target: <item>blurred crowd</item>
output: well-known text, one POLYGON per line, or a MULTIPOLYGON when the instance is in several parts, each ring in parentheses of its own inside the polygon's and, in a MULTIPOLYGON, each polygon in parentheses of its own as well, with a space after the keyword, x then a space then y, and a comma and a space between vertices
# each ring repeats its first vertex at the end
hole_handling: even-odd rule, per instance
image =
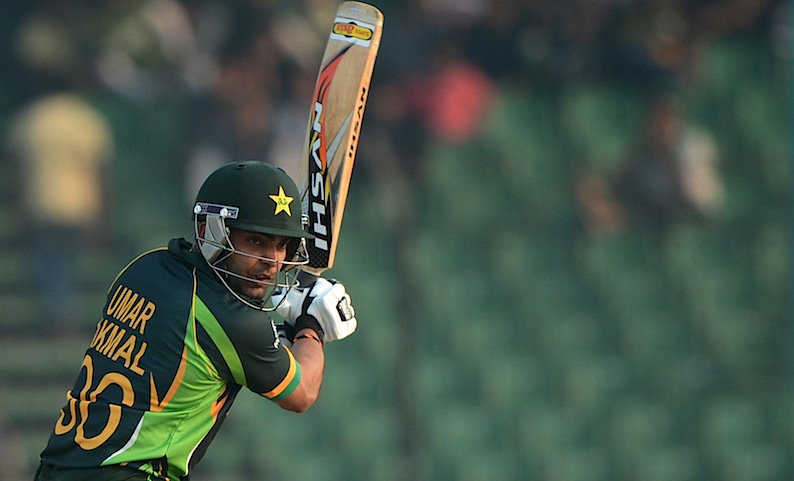
MULTIPOLYGON (((33 222, 30 248, 41 254, 37 271, 46 305, 59 307, 48 315, 67 325, 76 314, 69 280, 75 269, 61 249, 74 252, 106 242, 115 227, 111 208, 121 217, 135 207, 119 205, 114 198, 123 183, 130 192, 170 187, 165 197, 177 200, 176 211, 186 213, 201 180, 221 163, 256 158, 283 166, 290 174, 302 151, 311 93, 337 0, 85 0, 74 2, 35 0, 6 2, 0 21, 0 123, 4 148, 0 169, 12 191, 1 199, 16 202, 33 222)), ((375 68, 360 153, 367 161, 357 163, 357 179, 388 185, 389 195, 407 202, 404 190, 421 183, 429 143, 461 145, 476 141, 484 119, 502 92, 541 89, 552 94, 571 84, 602 81, 639 93, 647 100, 647 121, 637 160, 612 179, 583 171, 575 190, 583 225, 593 233, 615 232, 639 217, 661 224, 683 209, 704 217, 716 215, 725 197, 719 171, 720 149, 711 132, 691 124, 669 92, 696 83, 703 74, 702 47, 717 38, 766 42, 781 60, 789 60, 793 34, 787 1, 766 0, 372 0, 385 13, 384 37, 375 68)), ((393 220, 400 221, 400 207, 395 207, 393 220)))
MULTIPOLYGON (((190 199, 198 181, 216 165, 233 159, 257 158, 288 166, 302 149, 307 105, 330 21, 338 2, 330 0, 274 0, 204 1, 148 0, 129 2, 115 0, 70 2, 42 0, 13 3, 5 7, 1 61, 3 73, 0 107, 6 115, 51 92, 71 91, 157 116, 159 106, 176 108, 175 129, 161 163, 179 167, 164 170, 185 177, 185 198, 190 199)), ((555 86, 601 78, 654 90, 699 76, 699 45, 716 36, 772 36, 781 50, 787 50, 788 29, 782 2, 773 0, 537 0, 394 0, 375 3, 386 13, 386 31, 376 71, 366 129, 383 132, 401 166, 414 165, 423 142, 429 137, 461 143, 473 136, 495 92, 503 85, 555 86)), ((155 142, 143 137, 136 142, 155 142)))
MULTIPOLYGON (((198 181, 216 165, 233 159, 257 158, 288 166, 302 148, 308 100, 337 1, 327 0, 209 0, 189 1, 167 0, 63 2, 42 0, 7 4, 3 17, 0 62, 3 71, 0 107, 6 122, 10 114, 50 93, 70 91, 101 104, 143 111, 152 118, 135 120, 156 123, 160 108, 174 126, 161 151, 164 174, 183 179, 184 199, 190 199, 198 181)), ((790 32, 782 0, 465 0, 393 0, 376 2, 386 15, 385 35, 376 70, 366 129, 379 139, 377 161, 386 162, 390 154, 402 169, 416 165, 423 143, 429 139, 457 143, 472 139, 494 96, 506 85, 529 89, 602 79, 646 90, 651 98, 661 89, 690 81, 700 75, 699 47, 715 37, 754 37, 773 42, 784 56, 790 32)), ((156 143, 158 139, 138 138, 135 143, 156 143)), ((130 129, 112 118, 117 130, 130 129)))

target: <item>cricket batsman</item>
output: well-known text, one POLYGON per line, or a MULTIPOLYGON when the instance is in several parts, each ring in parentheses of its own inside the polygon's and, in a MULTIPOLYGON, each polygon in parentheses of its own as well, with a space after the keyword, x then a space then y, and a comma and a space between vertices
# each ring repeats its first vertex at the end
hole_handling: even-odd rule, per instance
POLYGON ((235 398, 244 387, 286 410, 303 413, 317 401, 324 375, 324 344, 347 337, 357 329, 357 319, 344 285, 321 277, 311 286, 298 286, 297 275, 307 261, 305 228, 296 184, 284 171, 263 162, 250 161, 223 165, 204 181, 193 208, 194 242, 175 237, 167 246, 143 253, 122 269, 111 284, 93 336, 41 457, 35 481, 118 480, 187 480, 221 426, 235 398), (276 309, 287 321, 277 327, 270 315, 276 309))

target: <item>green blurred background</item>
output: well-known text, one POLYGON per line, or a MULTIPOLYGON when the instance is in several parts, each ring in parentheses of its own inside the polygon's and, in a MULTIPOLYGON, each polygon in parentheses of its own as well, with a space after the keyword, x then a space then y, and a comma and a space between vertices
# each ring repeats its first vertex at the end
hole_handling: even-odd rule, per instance
MULTIPOLYGON (((469 0, 377 1, 387 17, 335 267, 331 271, 352 293, 360 324, 354 337, 327 346, 326 379, 320 401, 305 415, 290 414, 244 392, 192 479, 427 481, 779 481, 794 479, 794 410, 791 289, 791 86, 789 75, 794 32, 789 2, 766 0, 469 0), (693 155, 681 161, 682 140, 648 117, 662 98, 671 124, 688 126, 693 155)), ((30 479, 95 325, 106 287, 129 259, 176 236, 191 237, 190 204, 197 179, 221 162, 254 158, 286 165, 300 155, 311 89, 336 4, 330 0, 60 1, 6 2, 0 21, 0 124, 5 146, 0 165, 0 479, 11 481, 30 479), (71 229, 80 241, 41 248, 42 235, 28 210, 26 153, 34 149, 18 113, 62 90, 84 99, 109 125, 110 149, 101 173, 106 188, 99 217, 71 229), (75 292, 49 292, 52 278, 76 286, 75 292), (42 274, 34 266, 48 258, 42 274)))

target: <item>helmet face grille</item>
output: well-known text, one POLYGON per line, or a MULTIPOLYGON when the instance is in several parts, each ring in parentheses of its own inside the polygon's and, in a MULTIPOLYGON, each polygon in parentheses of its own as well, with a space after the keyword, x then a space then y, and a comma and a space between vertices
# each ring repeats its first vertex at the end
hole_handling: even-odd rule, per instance
MULTIPOLYGON (((284 261, 256 255, 236 249, 229 235, 229 229, 226 225, 226 219, 223 215, 213 214, 206 214, 203 218, 203 235, 200 227, 201 219, 199 215, 195 216, 194 224, 195 228, 195 238, 201 253, 220 281, 234 297, 250 307, 265 311, 273 311, 273 307, 268 305, 268 300, 274 289, 290 289, 298 285, 297 279, 302 267, 308 263, 308 258, 305 239, 296 237, 290 240, 284 261), (225 261, 234 254, 244 256, 279 265, 278 274, 272 281, 261 280, 230 270, 227 266, 225 261), (267 286, 268 294, 262 299, 248 299, 234 289, 228 280, 232 277, 267 286)), ((197 211, 201 207, 197 204, 197 211)))

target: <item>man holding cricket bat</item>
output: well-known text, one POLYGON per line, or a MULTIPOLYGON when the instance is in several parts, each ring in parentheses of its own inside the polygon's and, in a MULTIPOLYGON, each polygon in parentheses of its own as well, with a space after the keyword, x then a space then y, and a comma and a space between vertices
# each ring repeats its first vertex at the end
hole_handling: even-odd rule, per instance
POLYGON ((289 411, 302 412, 312 406, 319 396, 324 370, 323 343, 345 338, 358 328, 355 313, 344 285, 321 277, 333 264, 365 105, 383 23, 383 14, 371 5, 350 1, 339 4, 316 82, 301 169, 300 187, 282 170, 259 161, 241 162, 220 167, 203 182, 194 205, 195 246, 184 239, 174 239, 166 247, 141 254, 123 269, 111 285, 97 328, 42 456, 35 481, 104 480, 186 480, 216 434, 237 394, 244 386, 289 411), (267 313, 275 310, 286 320, 279 328, 267 313))
POLYGON ((301 413, 313 405, 319 395, 324 369, 324 343, 344 338, 356 331, 357 319, 344 285, 320 277, 310 286, 299 286, 297 276, 307 262, 305 222, 297 186, 285 172, 266 163, 251 161, 224 165, 209 176, 201 187, 194 206, 195 245, 180 237, 159 249, 143 253, 124 268, 111 285, 97 327, 41 459, 35 480, 186 480, 212 440, 239 391, 245 387, 285 409, 301 413), (277 310, 286 320, 278 327, 268 313, 277 310))

